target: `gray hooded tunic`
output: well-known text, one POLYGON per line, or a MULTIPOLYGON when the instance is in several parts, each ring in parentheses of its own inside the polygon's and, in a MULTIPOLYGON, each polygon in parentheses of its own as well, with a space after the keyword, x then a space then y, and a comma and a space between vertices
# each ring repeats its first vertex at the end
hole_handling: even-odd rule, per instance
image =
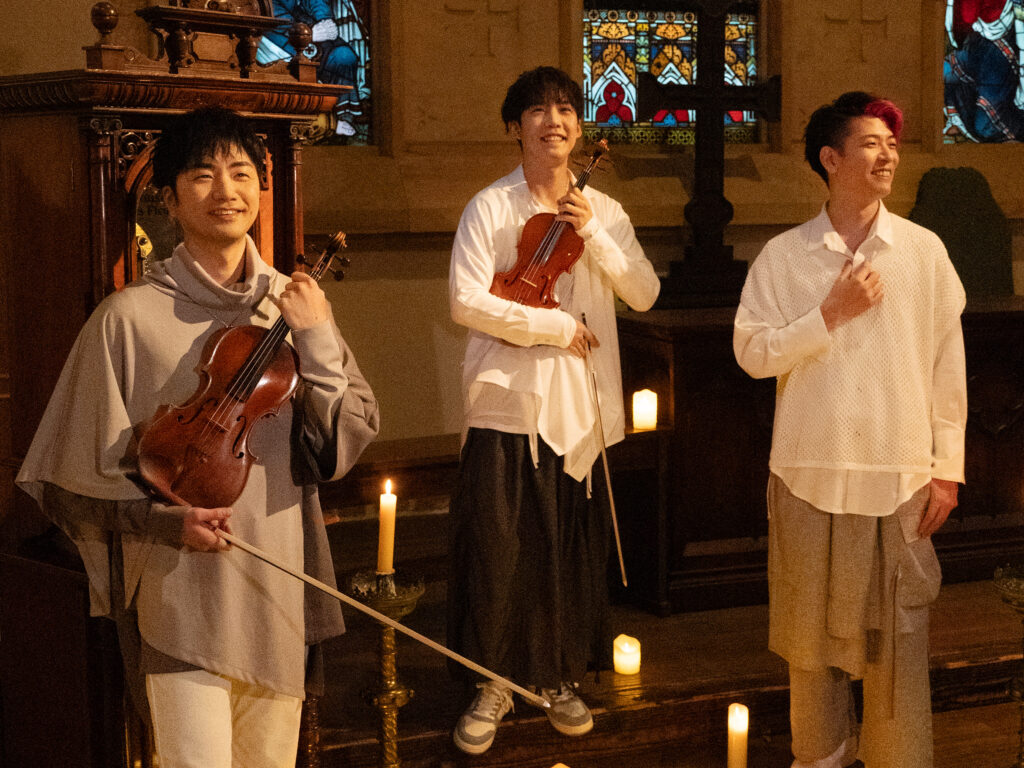
MULTIPOLYGON (((182 245, 147 276, 105 299, 83 327, 65 366, 17 480, 77 544, 89 576, 93 615, 119 615, 134 602, 141 640, 166 657, 293 696, 304 697, 305 647, 345 631, 338 603, 237 548, 216 554, 181 549, 181 517, 186 510, 149 501, 133 474, 138 429, 163 404, 185 403, 198 387, 201 353, 210 335, 227 325, 271 325, 279 313, 266 294, 278 295, 289 280, 261 261, 252 242, 247 242, 245 281, 229 290, 213 282, 182 245), (111 605, 111 596, 123 593, 124 605, 111 605), (112 583, 111 562, 121 566, 112 583)), ((335 581, 315 483, 341 477, 378 432, 378 405, 333 322, 290 334, 298 355, 302 380, 295 396, 274 417, 261 420, 251 431, 250 448, 257 457, 230 521, 233 534, 331 585, 335 581)))

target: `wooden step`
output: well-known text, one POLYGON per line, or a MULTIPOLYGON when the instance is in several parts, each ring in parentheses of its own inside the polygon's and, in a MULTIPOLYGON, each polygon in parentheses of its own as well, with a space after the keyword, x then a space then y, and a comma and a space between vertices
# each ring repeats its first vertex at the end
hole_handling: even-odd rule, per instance
MULTIPOLYGON (((439 768, 455 766, 549 768, 559 761, 573 768, 618 768, 689 765, 683 756, 713 756, 699 765, 724 764, 727 705, 736 700, 749 705, 751 712, 751 766, 782 766, 788 728, 788 690, 784 663, 766 649, 767 607, 752 606, 658 617, 626 605, 613 606, 613 629, 639 637, 643 646, 643 666, 639 676, 623 677, 607 671, 586 677, 580 693, 595 715, 595 731, 579 739, 556 734, 540 711, 521 703, 503 722, 492 749, 475 759, 458 752, 451 743, 451 729, 471 695, 450 679, 441 656, 400 635, 398 645, 398 665, 401 681, 416 693, 399 714, 399 754, 404 768, 439 768)), ((933 705, 936 712, 1008 701, 1010 680, 1021 668, 1021 619, 999 599, 989 581, 944 586, 933 613, 931 634, 933 705)), ((376 714, 360 693, 370 688, 376 666, 374 622, 347 611, 350 633, 329 643, 328 692, 321 702, 323 768, 367 768, 377 765, 376 714)), ((415 630, 444 642, 444 584, 432 582, 416 610, 405 620, 415 630)))

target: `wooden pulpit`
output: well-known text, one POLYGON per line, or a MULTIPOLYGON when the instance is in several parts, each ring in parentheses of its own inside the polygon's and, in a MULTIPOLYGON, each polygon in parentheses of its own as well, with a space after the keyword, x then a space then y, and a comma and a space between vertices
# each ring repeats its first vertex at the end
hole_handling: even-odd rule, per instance
MULTIPOLYGON (((13 481, 77 332, 101 298, 144 273, 147 259, 169 254, 176 235, 163 213, 158 192, 149 185, 151 148, 166 117, 205 105, 224 105, 253 118, 269 159, 259 219, 251 232, 265 258, 287 274, 303 249, 301 149, 318 131, 317 116, 330 110, 345 86, 317 84, 314 63, 303 57, 265 67, 256 63, 255 54, 262 33, 278 25, 268 0, 204 3, 170 0, 139 10, 158 41, 158 60, 113 40, 119 14, 109 2, 96 3, 91 14, 99 39, 85 48, 86 64, 83 69, 0 78, 0 223, 4 238, 0 269, 0 551, 4 581, 0 590, 0 669, 5 670, 0 692, 1 755, 16 766, 90 766, 148 765, 148 758, 128 734, 118 676, 98 673, 117 661, 112 622, 88 618, 84 578, 72 552, 46 546, 52 534, 30 498, 15 489, 13 481), (58 604, 45 603, 37 612, 27 608, 40 594, 63 595, 58 604), (57 637, 60 644, 33 643, 33 637, 57 637), (31 670, 34 687, 25 675, 7 676, 10 670, 31 670)), ((309 45, 309 28, 299 24, 290 33, 298 51, 309 45)))

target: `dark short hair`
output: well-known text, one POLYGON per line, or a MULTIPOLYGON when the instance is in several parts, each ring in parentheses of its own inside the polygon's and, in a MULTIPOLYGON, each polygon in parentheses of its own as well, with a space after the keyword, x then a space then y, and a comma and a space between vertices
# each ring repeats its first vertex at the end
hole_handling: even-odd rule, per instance
POLYGON ((253 163, 261 179, 265 171, 265 152, 263 140, 256 134, 251 122, 232 110, 217 106, 201 107, 173 119, 166 125, 156 142, 152 158, 153 175, 152 182, 159 189, 170 186, 173 190, 180 173, 200 166, 208 159, 236 147, 246 154, 253 163))
POLYGON ((506 127, 510 123, 520 123, 523 112, 529 108, 538 104, 566 102, 571 104, 580 120, 583 116, 583 95, 581 86, 566 73, 558 68, 547 66, 542 66, 522 73, 508 89, 501 110, 501 118, 506 127))
POLYGON ((820 160, 820 152, 823 147, 828 146, 838 149, 848 136, 850 121, 860 117, 876 117, 882 120, 898 141, 903 127, 903 113, 893 102, 862 91, 853 91, 842 94, 830 104, 820 107, 811 115, 805 130, 805 157, 812 169, 828 183, 828 174, 820 160))

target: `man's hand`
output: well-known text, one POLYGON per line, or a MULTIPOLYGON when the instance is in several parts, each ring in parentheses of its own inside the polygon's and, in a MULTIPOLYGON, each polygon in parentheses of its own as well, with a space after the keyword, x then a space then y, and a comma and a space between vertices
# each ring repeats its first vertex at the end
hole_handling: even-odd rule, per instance
POLYGON ((216 530, 221 529, 231 534, 228 518, 231 514, 231 508, 219 508, 209 509, 192 507, 186 513, 183 525, 183 543, 189 550, 207 552, 223 551, 230 548, 229 542, 217 535, 216 530))
POLYGON ((574 355, 581 358, 587 355, 588 347, 595 348, 599 347, 600 343, 590 330, 578 320, 576 322, 576 329, 573 337, 566 349, 574 355))
POLYGON ((593 215, 592 209, 589 202, 580 190, 573 186, 568 193, 557 201, 558 211, 555 221, 565 221, 571 224, 577 232, 589 222, 593 215))
POLYGON ((933 478, 930 482, 930 497, 927 509, 919 525, 918 534, 925 539, 934 533, 944 524, 950 513, 957 506, 958 484, 954 481, 933 478))
POLYGON ((272 298, 291 330, 300 330, 316 326, 328 319, 330 315, 329 306, 324 293, 315 279, 300 270, 291 274, 291 281, 285 287, 280 297, 272 298))
POLYGON ((877 271, 872 268, 870 262, 865 261, 854 271, 850 263, 845 264, 820 308, 828 332, 862 314, 882 300, 884 293, 884 286, 877 271))

